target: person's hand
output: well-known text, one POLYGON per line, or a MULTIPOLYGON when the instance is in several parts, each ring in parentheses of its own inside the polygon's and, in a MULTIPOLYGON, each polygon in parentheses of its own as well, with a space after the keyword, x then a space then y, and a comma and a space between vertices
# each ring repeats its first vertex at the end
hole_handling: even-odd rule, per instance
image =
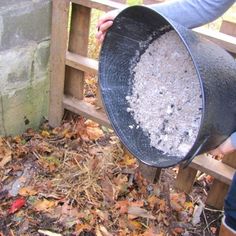
POLYGON ((104 39, 108 29, 112 26, 113 22, 113 21, 117 15, 121 12, 122 9, 116 9, 118 10, 113 10, 108 12, 99 19, 97 26, 98 32, 96 33, 96 37, 98 41, 98 42, 102 43, 104 39))
POLYGON ((231 153, 236 150, 233 144, 233 143, 232 139, 233 140, 232 136, 236 134, 235 133, 228 138, 220 145, 215 149, 210 151, 209 154, 216 156, 223 156, 231 153))

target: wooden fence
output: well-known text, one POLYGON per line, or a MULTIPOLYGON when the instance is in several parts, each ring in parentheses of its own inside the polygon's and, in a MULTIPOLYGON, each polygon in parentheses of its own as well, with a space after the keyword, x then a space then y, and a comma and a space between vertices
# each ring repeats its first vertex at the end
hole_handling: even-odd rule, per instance
MULTIPOLYGON (((110 127, 109 120, 103 111, 85 101, 83 94, 85 73, 98 73, 98 61, 87 57, 91 11, 93 9, 98 9, 102 11, 107 11, 118 8, 123 7, 122 0, 113 1, 107 0, 52 0, 53 7, 52 24, 51 49, 51 80, 50 99, 49 122, 51 126, 56 126, 60 124, 65 109, 93 120, 102 125, 110 127), (70 21, 70 30, 68 33, 68 24, 70 21), (69 13, 71 7, 71 15, 69 13)), ((207 203, 212 206, 218 208, 222 208, 223 200, 233 176, 236 167, 235 154, 227 156, 222 161, 218 161, 209 157, 202 155, 195 158, 188 168, 184 169, 180 166, 176 182, 176 187, 181 190, 186 192, 190 192, 198 170, 215 177, 215 179, 208 194, 207 203)), ((236 40, 234 37, 218 32, 213 33, 206 30, 196 30, 200 34, 215 42, 227 50, 232 53, 236 53, 236 40)), ((161 170, 141 165, 141 167, 150 179, 157 180, 161 170)), ((97 104, 101 104, 101 101, 98 90, 97 104)))

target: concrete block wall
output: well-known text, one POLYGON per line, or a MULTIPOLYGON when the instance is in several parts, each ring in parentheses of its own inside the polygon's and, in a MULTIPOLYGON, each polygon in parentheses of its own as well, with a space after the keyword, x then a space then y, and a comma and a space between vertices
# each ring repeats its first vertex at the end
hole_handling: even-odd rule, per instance
POLYGON ((51 20, 51 0, 10 0, 4 1, 0 0, 0 135, 13 135, 23 133, 28 127, 37 128, 44 117, 47 117, 49 100, 49 52, 50 42, 51 20))

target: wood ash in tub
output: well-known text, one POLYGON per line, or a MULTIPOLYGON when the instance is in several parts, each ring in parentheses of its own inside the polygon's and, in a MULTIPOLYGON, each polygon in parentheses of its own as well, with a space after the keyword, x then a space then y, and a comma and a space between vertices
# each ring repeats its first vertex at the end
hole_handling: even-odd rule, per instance
POLYGON ((160 37, 152 42, 141 56, 133 70, 134 76, 132 83, 132 91, 130 95, 126 97, 130 107, 127 109, 133 116, 137 124, 150 138, 150 145, 162 151, 167 155, 180 156, 184 156, 188 153, 195 141, 199 130, 202 110, 202 101, 201 90, 199 80, 191 58, 183 43, 180 39, 176 32, 172 30, 164 34, 160 37))

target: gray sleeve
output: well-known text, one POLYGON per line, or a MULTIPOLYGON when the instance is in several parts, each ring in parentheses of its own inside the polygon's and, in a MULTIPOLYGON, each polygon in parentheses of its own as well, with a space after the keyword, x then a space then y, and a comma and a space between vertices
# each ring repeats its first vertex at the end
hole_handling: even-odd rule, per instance
POLYGON ((230 138, 233 146, 236 150, 236 132, 232 133, 234 134, 231 134, 230 138))
POLYGON ((165 16, 183 25, 188 28, 192 28, 200 26, 210 22, 216 19, 222 15, 226 10, 232 6, 235 0, 176 0, 163 3, 159 4, 149 5, 152 9, 157 10, 165 16))

